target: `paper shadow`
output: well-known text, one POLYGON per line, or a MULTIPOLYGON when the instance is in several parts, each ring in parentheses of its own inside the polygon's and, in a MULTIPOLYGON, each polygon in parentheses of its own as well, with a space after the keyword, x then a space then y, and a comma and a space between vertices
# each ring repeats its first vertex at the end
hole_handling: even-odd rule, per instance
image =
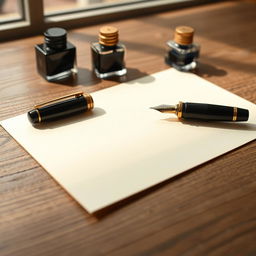
POLYGON ((256 124, 254 124, 243 122, 230 122, 210 121, 192 120, 188 120, 173 118, 166 118, 168 119, 163 119, 164 121, 173 122, 182 122, 182 124, 187 125, 199 127, 216 128, 233 130, 256 131, 256 124))
POLYGON ((56 81, 53 83, 64 85, 73 87, 74 86, 80 85, 87 86, 95 85, 101 82, 101 79, 97 78, 91 70, 83 68, 77 68, 77 73, 75 73, 70 77, 66 79, 62 80, 56 81))
POLYGON ((101 108, 96 107, 91 111, 75 115, 58 120, 46 122, 47 123, 41 123, 36 125, 32 125, 34 126, 34 128, 42 130, 49 129, 54 129, 63 126, 65 126, 76 123, 91 119, 96 118, 105 114, 106 114, 105 110, 101 108))
POLYGON ((187 175, 193 171, 194 171, 194 168, 183 173, 179 174, 174 177, 170 178, 155 185, 135 194, 128 197, 99 210, 93 213, 92 212, 92 216, 96 218, 99 222, 102 218, 103 219, 114 212, 115 212, 135 202, 140 200, 154 192, 175 181, 183 176, 187 175))
MULTIPOLYGON (((202 164, 190 169, 175 176, 167 179, 144 190, 128 197, 99 210, 93 213, 92 212, 92 216, 96 218, 99 221, 112 213, 121 209, 129 205, 138 201, 160 189, 162 189, 166 186, 177 180, 181 179, 181 178, 186 176, 193 172, 201 166, 205 165, 207 163, 202 163, 202 164)), ((84 209, 81 205, 80 207, 84 210, 84 209)))
MULTIPOLYGON (((208 160, 205 162, 183 172, 173 177, 167 179, 155 185, 133 195, 119 201, 102 209, 95 212, 91 214, 87 214, 96 218, 94 219, 99 221, 103 219, 114 212, 118 211, 131 204, 137 202, 147 196, 161 189, 164 189, 165 186, 168 186, 174 182, 176 182, 180 179, 189 175, 196 170, 197 170, 206 165, 214 161, 221 156, 217 156, 212 159, 208 160)), ((223 154, 222 156, 227 154, 240 148, 244 146, 245 145, 240 145, 242 146, 235 148, 232 150, 223 154)), ((80 205, 78 206, 80 206, 83 211, 85 209, 80 205)), ((249 142, 245 144, 246 145, 253 142, 249 142)))

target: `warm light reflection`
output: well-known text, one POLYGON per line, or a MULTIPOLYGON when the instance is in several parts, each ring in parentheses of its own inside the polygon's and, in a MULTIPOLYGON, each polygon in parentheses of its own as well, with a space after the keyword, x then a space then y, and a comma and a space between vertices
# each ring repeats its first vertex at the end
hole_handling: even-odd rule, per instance
POLYGON ((46 14, 58 11, 65 11, 82 8, 87 8, 91 7, 104 5, 108 4, 112 4, 124 2, 139 2, 135 0, 130 1, 124 0, 58 0, 54 1, 50 0, 44 0, 44 6, 45 14, 46 14))
POLYGON ((0 22, 2 22, 6 20, 11 20, 18 19, 22 17, 21 12, 21 1, 19 0, 0 0, 0 22))

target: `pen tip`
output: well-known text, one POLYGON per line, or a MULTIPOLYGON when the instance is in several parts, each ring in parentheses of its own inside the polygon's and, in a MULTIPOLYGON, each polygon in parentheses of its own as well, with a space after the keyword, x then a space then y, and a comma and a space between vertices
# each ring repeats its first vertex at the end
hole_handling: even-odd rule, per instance
POLYGON ((176 106, 172 105, 157 105, 159 106, 150 107, 150 108, 158 111, 163 113, 166 112, 172 112, 176 111, 176 106))
POLYGON ((155 107, 150 107, 150 109, 153 109, 159 111, 161 110, 160 106, 153 106, 155 107))

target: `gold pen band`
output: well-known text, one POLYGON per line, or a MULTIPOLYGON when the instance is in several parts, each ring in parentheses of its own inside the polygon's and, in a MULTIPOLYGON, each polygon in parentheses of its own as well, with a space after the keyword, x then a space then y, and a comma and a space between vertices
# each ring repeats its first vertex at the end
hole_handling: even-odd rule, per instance
POLYGON ((87 109, 90 110, 94 108, 94 102, 92 96, 90 94, 84 93, 84 96, 86 100, 87 104, 87 109))
POLYGON ((184 102, 179 102, 179 104, 177 106, 177 114, 178 118, 182 118, 183 103, 184 102))
POLYGON ((37 111, 38 119, 39 124, 42 120, 40 113, 38 109, 35 109, 36 113, 37 111))
POLYGON ((237 107, 233 107, 233 121, 237 121, 237 111, 238 113, 237 107))
POLYGON ((56 98, 52 100, 47 101, 36 105, 33 107, 37 108, 44 107, 42 106, 48 105, 52 103, 57 103, 57 102, 62 100, 65 99, 73 97, 78 97, 83 96, 84 92, 78 92, 76 93, 70 94, 60 97, 56 98))

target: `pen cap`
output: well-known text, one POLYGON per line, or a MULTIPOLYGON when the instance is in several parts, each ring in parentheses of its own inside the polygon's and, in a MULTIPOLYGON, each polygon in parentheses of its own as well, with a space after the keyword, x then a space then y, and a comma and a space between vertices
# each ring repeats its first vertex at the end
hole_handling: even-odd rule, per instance
POLYGON ((39 123, 39 117, 38 110, 36 109, 34 109, 30 111, 27 113, 27 116, 30 122, 34 124, 37 123, 39 123))
POLYGON ((247 121, 249 118, 249 111, 247 109, 237 108, 237 117, 236 121, 247 121))
POLYGON ((75 114, 82 113, 90 110, 93 109, 94 105, 92 97, 90 94, 77 93, 77 94, 65 96, 55 100, 49 102, 34 107, 36 108, 32 110, 27 113, 29 121, 34 124, 49 121, 55 120, 63 118, 74 115, 75 114), (69 97, 73 95, 73 98, 69 97))

